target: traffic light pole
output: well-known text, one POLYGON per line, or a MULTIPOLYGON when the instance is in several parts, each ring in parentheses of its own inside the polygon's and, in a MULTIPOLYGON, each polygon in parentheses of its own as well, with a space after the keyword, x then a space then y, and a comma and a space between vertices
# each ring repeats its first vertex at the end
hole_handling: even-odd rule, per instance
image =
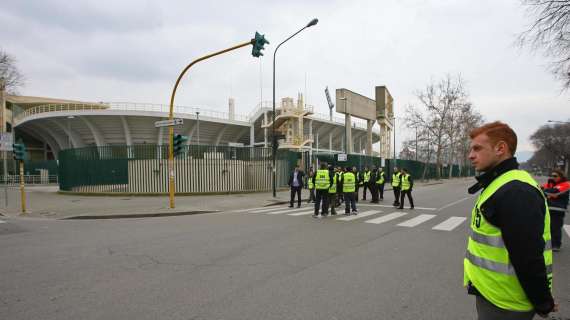
POLYGON ((26 214, 26 198, 24 186, 24 161, 22 160, 19 161, 20 167, 19 171, 20 177, 20 186, 21 200, 21 204, 22 214, 26 214))
MULTIPOLYGON (((169 120, 173 120, 174 118, 173 112, 175 95, 179 84, 182 78, 187 71, 195 64, 199 62, 218 55, 250 45, 254 44, 254 39, 226 49, 204 56, 195 60, 188 65, 183 70, 180 74, 173 88, 170 101, 169 120)), ((169 206, 171 209, 175 208, 175 198, 174 163, 174 127, 170 125, 169 130, 169 154, 168 161, 169 183, 169 206)))

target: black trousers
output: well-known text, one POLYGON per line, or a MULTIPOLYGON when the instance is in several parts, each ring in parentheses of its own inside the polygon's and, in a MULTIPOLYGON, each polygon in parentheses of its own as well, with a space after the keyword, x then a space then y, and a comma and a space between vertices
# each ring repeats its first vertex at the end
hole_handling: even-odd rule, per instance
POLYGON ((403 208, 404 206, 405 201, 404 201, 406 194, 410 203, 411 208, 415 207, 414 206, 413 200, 411 192, 413 191, 411 190, 402 190, 400 193, 400 205, 399 203, 400 208, 403 208))
POLYGON ((394 205, 399 205, 400 199, 400 188, 398 187, 393 187, 394 197, 395 201, 394 199, 394 205))
POLYGON ((371 194, 371 200, 373 203, 377 203, 379 201, 378 198, 378 186, 375 182, 371 182, 369 185, 370 190, 371 194))
POLYGON ((562 229, 564 222, 564 214, 561 212, 554 211, 550 211, 551 224, 551 228, 552 246, 555 248, 560 248, 562 243, 561 244, 562 238, 562 229))
POLYGON ((350 192, 346 192, 344 193, 345 205, 345 213, 349 213, 351 212, 350 210, 354 211, 358 210, 356 208, 356 199, 358 198, 358 194, 356 193, 350 192))
POLYGON ((308 202, 309 203, 313 201, 315 201, 315 189, 313 188, 314 189, 309 189, 309 193, 310 193, 309 197, 308 202))
POLYGON ((320 206, 321 208, 321 215, 324 215, 323 216, 328 214, 328 189, 317 189, 316 192, 316 197, 314 210, 314 214, 318 216, 319 210, 320 206), (322 207, 321 205, 322 202, 322 207))
POLYGON ((329 198, 329 204, 330 210, 332 215, 336 215, 336 200, 337 196, 336 193, 330 193, 328 194, 329 198))
POLYGON ((382 200, 383 200, 384 196, 384 188, 385 184, 384 183, 382 184, 377 184, 377 190, 379 195, 379 199, 382 200))
POLYGON ((298 205, 300 208, 301 204, 301 187, 295 187, 291 186, 290 202, 290 206, 292 206, 294 205, 295 195, 297 195, 298 201, 298 205))
POLYGON ((365 182, 363 186, 363 196, 362 200, 366 200, 366 192, 368 189, 371 193, 372 192, 371 187, 369 182, 365 182))
POLYGON ((518 312, 506 310, 498 307, 494 305, 482 297, 476 295, 476 308, 477 312, 478 320, 530 320, 534 319, 535 311, 525 312, 518 312))

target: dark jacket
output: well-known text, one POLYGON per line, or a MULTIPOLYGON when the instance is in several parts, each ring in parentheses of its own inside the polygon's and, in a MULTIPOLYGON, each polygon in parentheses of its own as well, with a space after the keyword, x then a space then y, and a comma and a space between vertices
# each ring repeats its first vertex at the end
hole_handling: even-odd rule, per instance
POLYGON ((565 215, 565 210, 567 209, 570 197, 570 181, 562 181, 557 184, 550 180, 542 186, 544 192, 547 197, 549 208, 550 206, 550 214, 558 214, 565 215))
MULTIPOLYGON (((520 284, 537 312, 544 314, 550 312, 554 306, 554 301, 548 285, 550 280, 547 276, 543 253, 545 245, 543 238, 545 216, 546 212, 544 198, 538 189, 519 181, 511 181, 500 188, 484 203, 481 209, 482 213, 489 222, 501 230, 504 243, 520 284)), ((476 178, 478 182, 469 188, 469 193, 473 194, 488 186, 496 178, 507 171, 518 169, 519 165, 514 157, 502 162, 491 170, 476 178)), ((480 295, 476 288, 469 286, 469 293, 480 295)))
MULTIPOLYGON (((298 175, 297 178, 299 183, 299 187, 303 188, 304 184, 305 175, 303 171, 298 171, 298 175)), ((289 175, 288 185, 292 187, 294 176, 294 171, 289 175)))

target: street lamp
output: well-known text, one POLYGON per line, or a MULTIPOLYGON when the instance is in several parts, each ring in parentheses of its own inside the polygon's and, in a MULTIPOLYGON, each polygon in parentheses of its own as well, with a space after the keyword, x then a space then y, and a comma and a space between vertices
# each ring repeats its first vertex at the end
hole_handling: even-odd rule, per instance
POLYGON ((200 136, 199 121, 200 121, 199 116, 200 112, 198 111, 196 112, 197 124, 197 143, 199 146, 200 142, 200 136))
POLYGON ((298 31, 286 39, 277 46, 274 52, 273 61, 273 99, 272 128, 272 185, 273 197, 276 197, 276 151, 277 151, 276 147, 275 124, 276 113, 275 90, 275 66, 276 54, 279 47, 292 38, 301 32, 305 29, 315 25, 318 23, 318 19, 314 18, 308 24, 298 31))

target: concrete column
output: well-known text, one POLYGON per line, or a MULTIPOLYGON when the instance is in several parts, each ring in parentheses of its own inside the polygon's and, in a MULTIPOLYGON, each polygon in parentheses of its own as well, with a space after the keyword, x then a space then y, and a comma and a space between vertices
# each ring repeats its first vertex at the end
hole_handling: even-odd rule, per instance
POLYGON ((157 157, 158 159, 162 159, 162 150, 161 146, 163 145, 163 141, 164 127, 159 127, 158 129, 157 148, 157 157))
POLYGON ((319 136, 317 132, 316 137, 316 149, 318 153, 319 147, 319 136))
POLYGON ((332 144, 333 136, 332 138, 332 133, 333 132, 329 133, 329 151, 332 152, 332 144))
POLYGON ((234 120, 235 118, 235 102, 234 98, 229 98, 229 111, 228 109, 229 116, 229 120, 234 120))
POLYGON ((250 127, 250 146, 253 147, 255 142, 255 134, 254 127, 255 127, 253 123, 250 127))
POLYGON ((350 113, 345 115, 345 120, 346 148, 346 153, 349 154, 353 152, 353 145, 354 143, 352 137, 352 124, 351 117, 350 113))
POLYGON ((366 149, 365 154, 369 156, 373 155, 372 154, 372 147, 373 127, 375 123, 375 121, 373 120, 367 120, 367 130, 366 149))
MULTIPOLYGON (((311 135, 312 137, 313 133, 313 120, 310 120, 309 123, 309 135, 311 135)), ((313 143, 311 143, 311 149, 313 149, 313 143)))

